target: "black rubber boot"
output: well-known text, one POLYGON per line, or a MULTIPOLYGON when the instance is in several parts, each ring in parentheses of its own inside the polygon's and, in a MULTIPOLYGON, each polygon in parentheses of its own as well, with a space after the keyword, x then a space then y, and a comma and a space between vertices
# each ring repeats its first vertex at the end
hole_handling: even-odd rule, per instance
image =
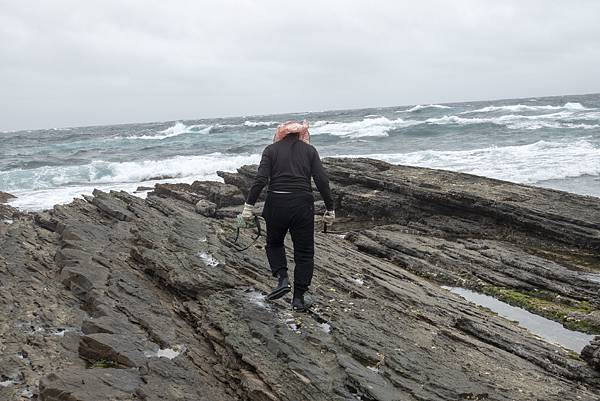
POLYGON ((286 294, 291 291, 291 287, 289 283, 288 276, 287 275, 283 276, 280 276, 278 280, 278 284, 276 288, 267 295, 266 300, 274 300, 278 299, 282 297, 286 294))
POLYGON ((308 296, 304 294, 300 294, 298 295, 294 294, 292 302, 292 307, 294 311, 301 312, 306 312, 311 307, 313 303, 309 296, 308 296))

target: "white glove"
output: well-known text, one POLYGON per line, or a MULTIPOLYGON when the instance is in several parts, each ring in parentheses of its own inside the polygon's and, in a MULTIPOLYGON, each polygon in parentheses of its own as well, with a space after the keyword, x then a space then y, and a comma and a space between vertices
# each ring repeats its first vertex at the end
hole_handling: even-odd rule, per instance
POLYGON ((332 225, 335 219, 335 211, 331 210, 332 211, 327 210, 324 214, 323 217, 323 222, 327 225, 332 225))
POLYGON ((245 203, 244 206, 241 216, 246 222, 249 222, 253 220, 254 216, 254 205, 252 205, 245 203))

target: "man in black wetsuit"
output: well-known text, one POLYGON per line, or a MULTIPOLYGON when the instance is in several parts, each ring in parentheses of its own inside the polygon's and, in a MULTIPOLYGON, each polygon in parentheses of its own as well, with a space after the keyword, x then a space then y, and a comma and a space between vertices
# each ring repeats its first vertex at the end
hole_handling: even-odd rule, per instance
POLYGON ((254 213, 254 206, 264 186, 268 184, 268 191, 262 215, 266 222, 267 237, 266 242, 266 253, 273 276, 278 278, 278 286, 268 295, 267 299, 278 299, 290 291, 284 242, 284 238, 289 230, 293 242, 295 267, 294 274, 294 288, 292 304, 293 310, 306 311, 313 303, 304 295, 310 286, 314 267, 314 201, 311 182, 312 177, 325 203, 326 209, 324 220, 325 224, 332 224, 335 218, 334 206, 327 175, 323 168, 318 152, 309 142, 308 122, 291 121, 279 126, 274 138, 274 143, 264 149, 255 180, 249 192, 242 216, 246 221, 252 221, 254 213))

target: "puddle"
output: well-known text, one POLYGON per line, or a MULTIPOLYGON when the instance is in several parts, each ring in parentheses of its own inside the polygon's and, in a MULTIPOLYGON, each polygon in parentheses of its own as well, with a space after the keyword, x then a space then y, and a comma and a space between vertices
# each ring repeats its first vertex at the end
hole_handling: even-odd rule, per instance
POLYGON ((215 267, 219 265, 220 263, 215 257, 210 254, 206 252, 199 252, 198 255, 208 267, 215 267))
POLYGON ((268 306, 266 302, 266 296, 260 292, 254 290, 246 293, 246 295, 251 302, 255 305, 261 308, 268 309, 268 306))
POLYGON ((11 219, 6 219, 2 220, 3 222, 4 223, 9 224, 9 225, 14 223, 15 222, 11 219))
POLYGON ((520 308, 509 305, 490 296, 474 292, 463 288, 443 286, 443 288, 459 295, 472 303, 485 307, 495 312, 499 315, 510 320, 517 321, 519 326, 527 329, 532 333, 546 341, 580 353, 584 346, 588 345, 594 336, 564 328, 560 323, 544 318, 520 308))
POLYGON ((324 332, 328 334, 331 332, 331 327, 329 323, 319 323, 319 328, 324 332))
MULTIPOLYGON (((51 333, 52 335, 60 337, 64 337, 65 334, 69 332, 76 332, 80 330, 76 328, 66 328, 64 329, 55 331, 51 333)), ((82 332, 79 333, 83 334, 82 332)))
POLYGON ((353 278, 352 281, 361 286, 364 284, 364 280, 360 278, 353 278))
POLYGON ((288 329, 293 332, 297 334, 301 334, 300 328, 301 330, 302 323, 300 319, 296 319, 293 314, 289 313, 290 312, 285 312, 279 316, 280 321, 284 322, 288 329))
POLYGON ((177 345, 171 348, 160 349, 156 351, 145 351, 144 354, 147 358, 154 357, 162 357, 170 359, 173 359, 178 356, 182 353, 186 351, 186 347, 182 345, 177 345))
POLYGON ((596 283, 600 283, 600 274, 598 273, 586 273, 582 275, 583 278, 596 283))

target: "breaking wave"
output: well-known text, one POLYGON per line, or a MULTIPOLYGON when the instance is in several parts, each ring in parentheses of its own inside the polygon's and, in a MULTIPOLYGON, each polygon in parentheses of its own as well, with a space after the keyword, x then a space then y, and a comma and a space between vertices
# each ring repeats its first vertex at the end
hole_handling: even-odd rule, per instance
POLYGON ((540 106, 535 106, 519 104, 513 105, 493 106, 489 106, 474 110, 466 111, 459 114, 483 113, 505 111, 512 112, 535 111, 557 110, 561 110, 580 111, 591 110, 576 102, 569 102, 561 106, 544 105, 540 106))
POLYGON ((244 126, 249 127, 268 127, 272 126, 277 125, 280 123, 276 121, 256 121, 256 122, 246 120, 243 124, 244 126))
POLYGON ((595 146, 584 138, 571 143, 560 142, 540 141, 526 145, 482 148, 469 150, 447 151, 426 150, 401 154, 370 154, 360 156, 376 158, 387 161, 391 163, 456 171, 521 183, 531 184, 546 180, 579 177, 585 175, 600 176, 600 147, 595 146))
POLYGON ((424 122, 428 124, 441 125, 453 124, 458 125, 483 124, 488 124, 503 125, 510 129, 523 129, 532 130, 544 128, 586 129, 591 129, 600 128, 600 125, 595 124, 573 123, 568 121, 579 118, 568 112, 564 111, 555 113, 539 115, 519 115, 511 114, 494 117, 473 117, 469 118, 454 115, 431 118, 426 119, 424 122))
POLYGON ((555 129, 593 129, 600 128, 599 124, 588 124, 579 122, 576 120, 588 120, 587 116, 575 115, 569 111, 560 111, 553 113, 538 115, 527 115, 511 114, 488 117, 467 117, 463 115, 446 115, 439 117, 433 117, 422 120, 402 119, 391 119, 381 116, 348 122, 324 121, 318 121, 311 125, 311 135, 318 135, 328 134, 336 136, 352 138, 371 137, 386 137, 391 130, 425 124, 432 125, 455 125, 492 124, 505 127, 509 129, 517 129, 532 130, 544 128, 555 129))
POLYGON ((170 178, 182 179, 192 177, 196 179, 217 179, 216 170, 232 171, 244 164, 257 163, 260 155, 233 155, 216 153, 206 155, 192 156, 178 156, 162 160, 149 160, 125 162, 94 161, 86 165, 68 166, 46 166, 33 169, 20 169, 0 172, 0 187, 10 190, 32 190, 46 188, 56 188, 65 186, 119 183, 135 183, 170 178))
POLYGON ((401 118, 391 120, 385 117, 377 117, 375 118, 366 118, 362 120, 349 122, 318 121, 311 126, 311 135, 320 135, 327 134, 337 136, 354 138, 367 137, 381 137, 388 136, 388 132, 394 129, 420 124, 423 122, 407 120, 407 122, 401 118))
POLYGON ((398 111, 401 112, 416 112, 427 109, 449 109, 453 107, 443 105, 435 104, 430 104, 428 105, 417 105, 411 108, 404 110, 398 111))
POLYGON ((193 133, 206 134, 210 133, 213 126, 201 125, 192 125, 188 126, 178 121, 176 124, 164 130, 158 132, 159 135, 148 135, 136 136, 118 137, 118 139, 129 139, 152 140, 160 140, 173 137, 179 136, 185 134, 193 133))

